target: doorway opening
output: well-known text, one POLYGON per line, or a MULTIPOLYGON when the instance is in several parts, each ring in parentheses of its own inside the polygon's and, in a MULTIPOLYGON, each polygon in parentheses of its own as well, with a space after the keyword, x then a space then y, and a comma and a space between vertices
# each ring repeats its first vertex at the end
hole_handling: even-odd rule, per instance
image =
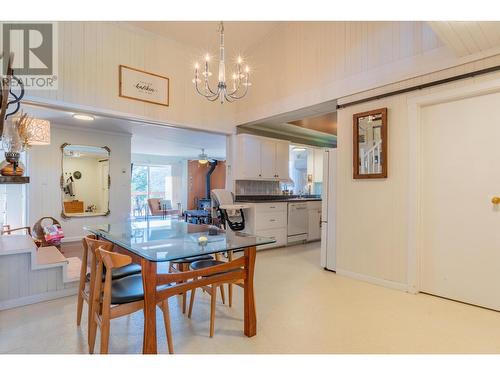
POLYGON ((172 169, 172 165, 158 165, 132 164, 131 189, 131 216, 135 218, 146 216, 147 203, 149 199, 155 198, 167 200, 172 202, 173 198, 172 169))

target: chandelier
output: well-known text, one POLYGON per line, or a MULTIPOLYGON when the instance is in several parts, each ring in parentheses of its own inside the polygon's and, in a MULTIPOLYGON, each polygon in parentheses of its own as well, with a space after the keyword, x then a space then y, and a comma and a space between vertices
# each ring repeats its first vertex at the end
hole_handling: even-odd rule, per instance
POLYGON ((200 74, 200 68, 198 63, 195 64, 195 75, 193 81, 195 85, 196 91, 210 101, 215 101, 220 99, 221 104, 225 101, 230 102, 243 98, 248 93, 248 87, 252 85, 249 81, 249 67, 247 66, 242 71, 242 59, 240 55, 237 59, 236 70, 232 75, 232 85, 228 86, 226 79, 224 41, 224 27, 223 22, 220 22, 219 30, 220 36, 220 46, 218 80, 216 89, 210 87, 209 78, 212 74, 209 69, 210 54, 206 54, 205 59, 204 69, 200 74))

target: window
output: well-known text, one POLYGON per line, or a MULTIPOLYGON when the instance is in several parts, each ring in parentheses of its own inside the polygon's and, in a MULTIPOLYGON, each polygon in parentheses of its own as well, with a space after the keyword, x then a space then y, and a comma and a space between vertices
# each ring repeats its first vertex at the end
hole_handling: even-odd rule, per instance
POLYGON ((172 200, 172 167, 169 165, 162 166, 142 165, 133 164, 132 169, 131 197, 132 199, 131 205, 132 211, 132 216, 143 216, 147 214, 148 210, 147 200, 150 198, 156 198, 172 200))
POLYGON ((2 184, 0 187, 0 228, 4 225, 10 225, 11 228, 15 228, 25 226, 26 220, 26 185, 13 184, 11 185, 2 184))
MULTIPOLYGON (((26 226, 27 220, 27 186, 24 184, 0 184, 0 230, 4 225, 8 225, 12 228, 16 228, 26 226)), ((26 155, 22 152, 20 161, 26 166, 27 164, 26 155)), ((29 170, 25 167, 25 175, 29 175, 29 170)))
POLYGON ((293 190, 295 194, 303 194, 308 192, 308 154, 309 152, 307 148, 300 146, 291 145, 290 148, 289 171, 290 177, 293 182, 293 190))

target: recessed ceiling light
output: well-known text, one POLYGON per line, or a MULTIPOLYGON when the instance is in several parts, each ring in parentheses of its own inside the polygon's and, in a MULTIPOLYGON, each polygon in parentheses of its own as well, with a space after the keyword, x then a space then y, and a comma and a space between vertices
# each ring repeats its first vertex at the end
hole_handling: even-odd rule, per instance
POLYGON ((95 119, 94 116, 89 115, 85 114, 73 114, 72 117, 79 120, 88 121, 93 121, 95 119))

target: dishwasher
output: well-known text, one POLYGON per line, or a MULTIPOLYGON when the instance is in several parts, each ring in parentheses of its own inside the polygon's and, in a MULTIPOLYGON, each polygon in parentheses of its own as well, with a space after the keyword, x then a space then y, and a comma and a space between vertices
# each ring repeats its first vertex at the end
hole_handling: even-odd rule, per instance
POLYGON ((307 202, 299 202, 295 203, 288 203, 288 215, 287 238, 287 243, 291 243, 296 242, 303 241, 307 240, 308 223, 307 206, 307 202))

